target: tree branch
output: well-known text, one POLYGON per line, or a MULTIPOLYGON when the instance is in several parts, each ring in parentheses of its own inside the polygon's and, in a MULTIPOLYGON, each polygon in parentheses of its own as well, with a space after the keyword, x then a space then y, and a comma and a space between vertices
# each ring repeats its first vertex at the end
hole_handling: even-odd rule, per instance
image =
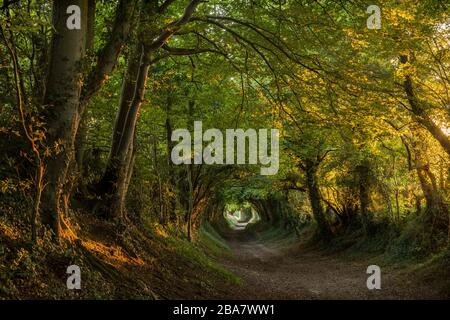
POLYGON ((132 25, 137 2, 136 0, 121 0, 117 8, 115 20, 111 34, 107 42, 104 46, 98 53, 98 61, 87 77, 86 85, 83 88, 81 108, 86 104, 95 93, 99 90, 109 74, 113 71, 122 48, 129 35, 132 25))
POLYGON ((146 46, 146 51, 151 52, 163 46, 168 39, 184 25, 189 22, 195 10, 202 0, 191 0, 187 6, 182 16, 176 21, 167 25, 163 30, 159 36, 152 41, 152 43, 146 46))
POLYGON ((207 15, 207 20, 219 20, 230 21, 239 24, 248 28, 252 30, 277 49, 282 53, 290 60, 300 65, 306 69, 317 74, 320 74, 317 70, 305 64, 296 58, 296 54, 289 49, 289 46, 278 39, 274 33, 250 22, 237 19, 236 18, 220 16, 207 15), (282 43, 277 43, 272 39, 276 38, 282 43), (270 36, 264 34, 264 32, 268 33, 270 36), (291 53, 287 52, 291 51, 291 53))
POLYGON ((218 53, 223 54, 223 53, 216 50, 211 49, 207 48, 179 48, 169 47, 169 46, 165 44, 161 47, 171 55, 191 55, 208 52, 218 53))

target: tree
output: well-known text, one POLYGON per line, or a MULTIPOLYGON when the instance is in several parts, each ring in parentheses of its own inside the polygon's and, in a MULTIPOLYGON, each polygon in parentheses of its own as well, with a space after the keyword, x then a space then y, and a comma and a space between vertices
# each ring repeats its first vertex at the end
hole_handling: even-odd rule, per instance
POLYGON ((41 218, 44 225, 50 226, 56 238, 59 237, 61 207, 63 190, 69 163, 74 151, 73 145, 79 119, 79 107, 82 85, 82 61, 85 56, 86 40, 86 25, 88 4, 87 0, 73 1, 55 1, 53 5, 53 24, 55 28, 55 32, 53 36, 50 62, 44 102, 46 113, 45 119, 48 127, 46 143, 50 148, 54 148, 54 154, 47 159, 46 185, 42 197, 41 218), (71 30, 67 28, 67 8, 73 4, 80 8, 82 25, 80 29, 71 30))
POLYGON ((53 23, 55 30, 53 36, 50 62, 44 102, 46 123, 48 128, 47 135, 47 145, 54 150, 51 156, 47 161, 46 187, 43 193, 41 216, 43 224, 49 226, 57 239, 59 237, 60 219, 63 209, 67 209, 69 198, 69 193, 63 202, 63 195, 70 163, 74 156, 74 144, 79 124, 88 101, 101 86, 107 76, 114 67, 123 44, 130 30, 135 1, 120 1, 117 12, 112 34, 98 55, 98 61, 86 77, 83 68, 83 61, 86 51, 86 44, 88 39, 87 26, 93 23, 88 21, 88 17, 92 19, 93 15, 88 13, 88 9, 95 9, 92 5, 88 7, 88 0, 71 3, 64 1, 53 2, 53 23), (67 29, 67 9, 71 4, 80 7, 80 13, 81 29, 67 29))

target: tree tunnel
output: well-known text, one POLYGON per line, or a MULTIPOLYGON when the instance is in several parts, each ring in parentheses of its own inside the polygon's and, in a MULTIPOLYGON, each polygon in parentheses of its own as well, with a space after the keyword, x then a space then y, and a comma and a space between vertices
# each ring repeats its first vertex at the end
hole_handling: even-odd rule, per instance
POLYGON ((224 208, 223 216, 231 229, 236 230, 244 230, 247 226, 252 225, 258 223, 261 219, 260 214, 256 211, 254 207, 248 203, 246 203, 239 207, 229 205, 224 208))
POLYGON ((224 202, 219 214, 216 215, 209 221, 219 234, 225 238, 233 234, 240 233, 244 234, 261 233, 276 229, 288 233, 297 233, 295 220, 297 216, 289 205, 287 198, 275 193, 269 194, 263 197, 249 197, 238 202, 234 199, 229 199, 224 202))

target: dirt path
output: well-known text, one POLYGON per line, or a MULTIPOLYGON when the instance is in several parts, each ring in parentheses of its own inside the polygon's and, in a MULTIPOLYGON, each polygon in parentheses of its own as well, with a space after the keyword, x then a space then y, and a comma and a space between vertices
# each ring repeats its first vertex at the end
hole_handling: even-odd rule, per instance
POLYGON ((293 250, 284 244, 273 242, 264 242, 248 239, 242 236, 243 231, 235 231, 227 237, 235 258, 224 262, 225 266, 241 277, 244 281, 243 287, 238 288, 227 298, 268 299, 411 299, 440 298, 436 292, 411 278, 381 266, 382 276, 381 290, 368 290, 366 286, 367 275, 366 271, 368 264, 363 262, 348 262, 341 258, 324 254, 314 249, 299 249, 293 250))

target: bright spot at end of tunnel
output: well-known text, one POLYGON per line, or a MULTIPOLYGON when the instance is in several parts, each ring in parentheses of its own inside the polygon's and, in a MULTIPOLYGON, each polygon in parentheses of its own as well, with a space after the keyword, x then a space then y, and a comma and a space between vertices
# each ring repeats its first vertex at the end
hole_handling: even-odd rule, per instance
POLYGON ((257 223, 261 220, 260 216, 254 208, 247 204, 239 207, 233 206, 228 206, 224 212, 224 216, 230 228, 234 230, 245 230, 248 225, 257 223))

